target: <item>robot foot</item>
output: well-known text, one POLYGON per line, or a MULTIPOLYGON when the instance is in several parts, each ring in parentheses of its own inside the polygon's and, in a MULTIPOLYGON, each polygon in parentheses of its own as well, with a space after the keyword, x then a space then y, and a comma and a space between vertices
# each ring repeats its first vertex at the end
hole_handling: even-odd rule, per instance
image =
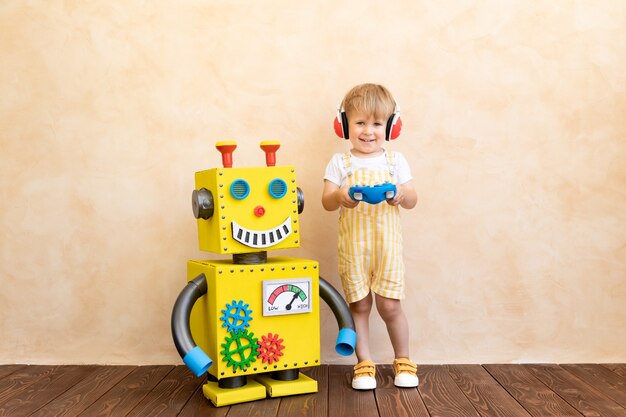
POLYGON ((243 386, 235 388, 220 388, 218 382, 208 382, 203 385, 203 394, 208 399, 217 407, 252 401, 261 399, 265 399, 267 395, 265 386, 251 379, 248 379, 247 383, 243 386))
POLYGON ((314 393, 318 391, 317 381, 307 376, 300 373, 297 379, 291 380, 279 380, 275 379, 270 375, 259 375, 254 378, 267 389, 267 395, 270 397, 279 397, 299 394, 314 393))

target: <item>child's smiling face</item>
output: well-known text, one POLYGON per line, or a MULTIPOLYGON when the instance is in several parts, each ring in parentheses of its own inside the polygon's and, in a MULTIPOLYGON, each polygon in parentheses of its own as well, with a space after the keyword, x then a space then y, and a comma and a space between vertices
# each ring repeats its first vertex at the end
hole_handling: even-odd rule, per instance
POLYGON ((383 150, 383 146, 385 142, 386 131, 386 120, 370 114, 360 113, 362 112, 354 111, 348 115, 349 139, 352 145, 352 151, 353 155, 363 157, 371 157, 379 155, 383 150))

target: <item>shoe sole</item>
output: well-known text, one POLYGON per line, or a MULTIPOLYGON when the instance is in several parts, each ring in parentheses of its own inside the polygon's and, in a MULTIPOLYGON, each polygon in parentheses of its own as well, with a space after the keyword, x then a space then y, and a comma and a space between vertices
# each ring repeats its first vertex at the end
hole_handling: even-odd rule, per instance
POLYGON ((413 388, 418 387, 419 383, 419 381, 418 377, 414 377, 416 378, 397 378, 394 380, 394 384, 396 387, 405 388, 413 388))
MULTIPOLYGON (((376 382, 374 379, 372 382, 368 381, 362 381, 357 383, 353 380, 352 384, 352 388, 356 390, 372 390, 376 388, 376 382)), ((361 379, 363 378, 358 378, 361 379)))

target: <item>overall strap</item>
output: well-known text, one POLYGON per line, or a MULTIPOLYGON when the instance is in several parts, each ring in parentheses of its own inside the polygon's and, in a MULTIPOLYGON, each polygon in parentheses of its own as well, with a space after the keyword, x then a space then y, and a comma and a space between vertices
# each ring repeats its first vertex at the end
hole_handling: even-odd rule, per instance
POLYGON ((352 176, 353 172, 352 171, 351 156, 349 151, 345 152, 342 156, 344 167, 347 172, 348 177, 352 176))
POLYGON ((395 169, 396 163, 395 158, 393 154, 393 152, 385 151, 390 178, 393 180, 395 173, 395 169))

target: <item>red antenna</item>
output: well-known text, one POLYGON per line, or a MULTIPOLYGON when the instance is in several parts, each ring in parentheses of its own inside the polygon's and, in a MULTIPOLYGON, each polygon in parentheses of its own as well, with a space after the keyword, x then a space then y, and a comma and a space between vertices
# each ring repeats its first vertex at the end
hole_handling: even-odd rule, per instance
POLYGON ((236 141, 221 141, 216 143, 216 147, 222 155, 222 163, 224 168, 231 168, 233 162, 232 155, 237 146, 236 141))
POLYGON ((266 156, 266 164, 268 167, 272 167, 276 165, 276 152, 280 147, 280 142, 276 141, 263 141, 260 145, 261 149, 265 152, 266 156))

